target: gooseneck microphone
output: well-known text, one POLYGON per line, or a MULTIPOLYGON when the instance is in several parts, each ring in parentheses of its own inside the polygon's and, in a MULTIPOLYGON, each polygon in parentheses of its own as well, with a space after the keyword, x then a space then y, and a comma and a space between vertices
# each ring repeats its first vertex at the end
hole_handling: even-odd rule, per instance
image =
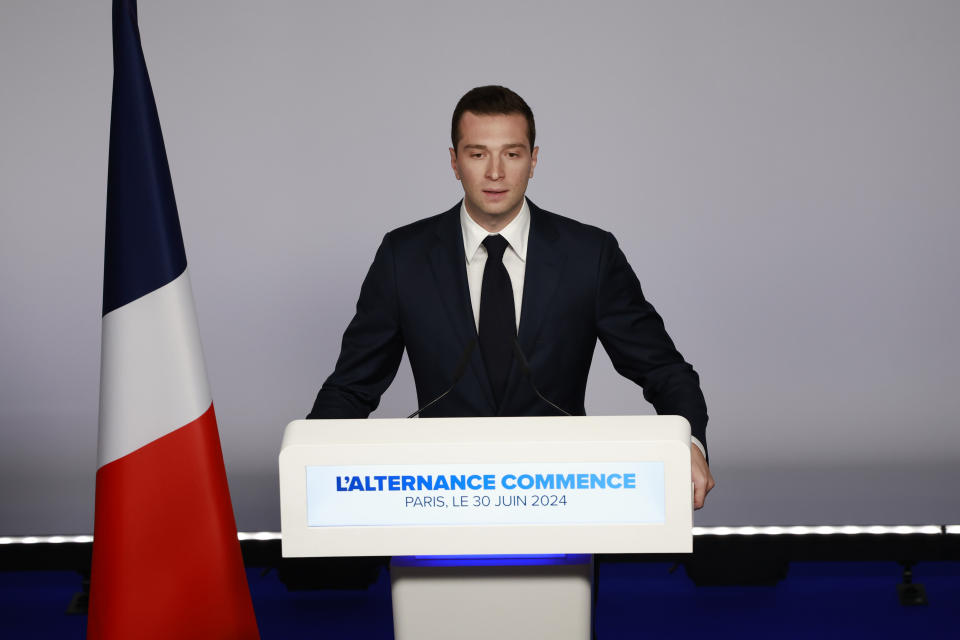
POLYGON ((567 416, 571 416, 571 414, 543 396, 535 384, 530 366, 522 350, 516 337, 514 337, 513 344, 515 355, 523 373, 529 380, 532 388, 537 396, 544 402, 561 413, 567 416))
POLYGON ((423 411, 437 403, 452 391, 464 374, 471 355, 476 347, 479 338, 474 337, 468 344, 461 356, 454 371, 452 382, 446 390, 438 396, 407 417, 409 419, 416 417, 423 411))

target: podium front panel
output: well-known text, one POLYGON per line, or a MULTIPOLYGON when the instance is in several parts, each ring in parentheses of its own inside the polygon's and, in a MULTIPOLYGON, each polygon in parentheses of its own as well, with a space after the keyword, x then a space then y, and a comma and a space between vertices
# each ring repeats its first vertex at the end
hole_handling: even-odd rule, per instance
POLYGON ((287 425, 280 456, 281 513, 284 557, 316 556, 601 553, 663 553, 692 551, 692 494, 690 478, 690 433, 687 421, 677 416, 446 418, 407 420, 300 420, 287 425))

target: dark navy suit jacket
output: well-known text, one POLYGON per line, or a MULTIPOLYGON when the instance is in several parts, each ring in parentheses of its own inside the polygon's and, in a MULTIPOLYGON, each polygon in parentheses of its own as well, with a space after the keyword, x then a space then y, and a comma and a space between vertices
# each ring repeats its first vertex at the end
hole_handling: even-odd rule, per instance
MULTIPOLYGON (((645 300, 638 280, 611 233, 540 209, 530 202, 531 215, 518 341, 528 360, 535 383, 543 395, 572 414, 585 414, 584 400, 587 377, 598 338, 618 372, 642 386, 645 397, 660 414, 683 415, 691 424, 692 434, 706 446, 707 413, 697 374, 676 349, 655 309, 645 300)), ((398 370, 404 347, 410 360, 421 407, 449 387, 459 359, 477 334, 469 294, 458 204, 448 211, 386 233, 363 283, 355 314, 344 335, 337 365, 319 392, 309 418, 365 418, 373 411, 398 370)), ((423 417, 556 415, 556 411, 536 396, 521 367, 514 361, 501 407, 497 408, 479 348, 475 350, 462 378, 445 398, 423 413, 423 417)))

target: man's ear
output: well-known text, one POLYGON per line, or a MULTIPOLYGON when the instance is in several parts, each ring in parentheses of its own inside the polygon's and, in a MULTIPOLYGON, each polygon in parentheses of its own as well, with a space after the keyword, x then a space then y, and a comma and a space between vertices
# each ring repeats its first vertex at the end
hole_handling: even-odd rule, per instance
POLYGON ((533 148, 531 155, 531 166, 529 175, 529 179, 534 177, 534 170, 536 166, 538 158, 539 147, 537 146, 533 148))
POLYGON ((449 147, 450 158, 451 168, 453 169, 455 176, 457 180, 461 180, 461 176, 458 168, 457 159, 457 154, 455 148, 449 147))

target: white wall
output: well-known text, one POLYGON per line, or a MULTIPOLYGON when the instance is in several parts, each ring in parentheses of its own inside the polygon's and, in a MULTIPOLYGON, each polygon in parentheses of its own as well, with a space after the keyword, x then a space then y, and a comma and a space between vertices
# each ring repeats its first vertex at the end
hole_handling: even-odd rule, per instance
MULTIPOLYGON (((540 162, 528 193, 540 206, 614 231, 678 345, 700 373, 712 418, 708 433, 718 486, 697 524, 960 523, 958 408, 958 267, 952 250, 960 233, 960 73, 960 5, 952 2, 621 2, 592 6, 571 2, 202 2, 141 0, 140 25, 172 170, 216 408, 240 529, 278 529, 276 455, 285 422, 304 415, 333 364, 363 276, 385 230, 451 207, 461 195, 447 156, 450 111, 461 94, 478 84, 503 83, 526 97, 537 117, 540 162)), ((82 533, 92 530, 105 191, 112 66, 110 2, 18 2, 0 6, 0 341, 0 534, 82 533)), ((600 349, 588 391, 587 410, 596 414, 649 412, 639 390, 617 376, 600 349)), ((406 362, 376 416, 400 417, 416 405, 406 362)))

